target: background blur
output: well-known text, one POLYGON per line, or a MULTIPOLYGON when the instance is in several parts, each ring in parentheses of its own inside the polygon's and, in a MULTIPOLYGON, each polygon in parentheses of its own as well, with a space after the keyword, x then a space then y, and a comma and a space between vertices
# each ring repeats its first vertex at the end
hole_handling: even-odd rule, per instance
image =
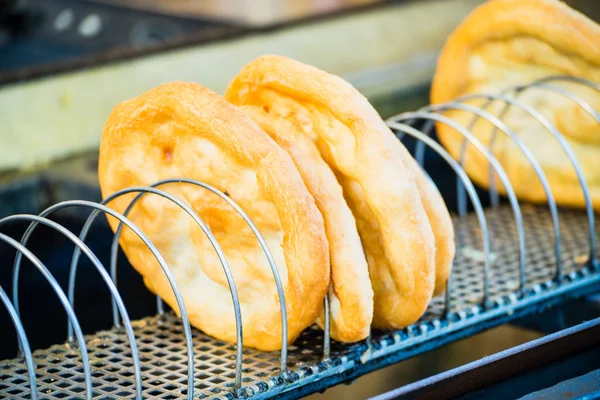
MULTIPOLYGON (((366 95, 384 118, 428 104, 429 84, 434 72, 436 59, 448 35, 470 11, 485 0, 128 0, 0 0, 0 217, 16 213, 37 213, 49 205, 70 198, 100 200, 97 179, 97 149, 105 120, 115 104, 168 80, 194 80, 220 93, 241 67, 257 56, 268 53, 286 55, 343 77, 366 95)), ((338 386, 315 398, 362 398, 399 386, 538 337, 538 332, 506 325, 359 379, 354 386, 338 386)), ((22 307, 25 325, 34 349, 65 341, 66 320, 45 282, 28 265, 22 277, 22 307)), ((89 265, 82 261, 76 296, 81 324, 87 333, 111 327, 109 297, 89 265)), ((61 283, 65 285, 72 247, 56 235, 44 230, 32 239, 32 247, 61 283)), ((155 301, 123 256, 119 266, 122 294, 132 319, 155 313, 155 301)), ((448 179, 448 168, 434 158, 428 159, 430 173, 447 200, 450 208, 454 208, 454 179, 448 179)), ((91 234, 89 244, 107 266, 110 234, 103 219, 91 234)), ((0 359, 13 357, 17 348, 14 332, 2 328, 11 324, 0 306, 0 359)), ((600 1, 570 0, 570 5, 600 22, 600 1)), ((60 222, 77 232, 87 215, 71 214, 61 217, 60 222)), ((0 285, 10 293, 11 271, 7 267, 0 275, 0 285)), ((0 247, 0 259, 12 260, 15 253, 0 247)), ((15 227, 10 236, 20 237, 23 227, 15 227)))

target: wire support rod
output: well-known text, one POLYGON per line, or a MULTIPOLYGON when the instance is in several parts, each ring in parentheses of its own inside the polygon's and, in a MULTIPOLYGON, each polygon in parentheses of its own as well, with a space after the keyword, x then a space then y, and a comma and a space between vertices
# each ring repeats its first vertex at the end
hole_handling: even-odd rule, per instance
MULTIPOLYGON (((409 135, 426 145, 442 157, 447 162, 464 184, 475 211, 481 231, 482 241, 484 256, 484 266, 485 270, 491 270, 491 244, 488 226, 483 207, 472 182, 461 165, 438 143, 428 136, 411 126, 401 123, 391 121, 387 124, 396 132, 409 135)), ((445 294, 445 308, 444 312, 446 316, 451 312, 452 270, 449 276, 445 294)))
MULTIPOLYGON (((589 256, 590 262, 595 263, 597 251, 596 247, 595 218, 589 187, 585 179, 582 168, 579 163, 571 147, 565 138, 555 125, 546 118, 538 111, 516 98, 505 94, 471 94, 457 98, 456 101, 463 103, 473 100, 482 99, 486 99, 490 102, 495 100, 504 102, 508 105, 517 107, 527 113, 544 127, 553 137, 564 151, 574 169, 581 188, 583 193, 587 217, 588 227, 589 256)), ((560 278, 560 272, 557 268, 557 278, 560 278)))
MULTIPOLYGON (((430 119, 447 125, 461 134, 492 164, 502 183, 506 189, 510 204, 514 215, 519 241, 519 252, 526 255, 525 240, 525 235, 520 207, 515 193, 506 173, 495 157, 491 154, 483 144, 461 125, 449 118, 435 113, 420 111, 403 113, 392 117, 387 121, 401 122, 422 119, 426 120, 430 119)), ((489 302, 489 288, 490 268, 484 268, 483 304, 487 305, 489 302)))
MULTIPOLYGON (((23 325, 15 308, 11 302, 9 297, 0 285, 0 299, 5 306, 16 330, 18 339, 19 351, 25 359, 27 368, 27 372, 30 388, 30 395, 32 400, 38 400, 35 364, 33 358, 30 345, 23 325)), ((37 263, 42 264, 33 253, 14 239, 4 234, 0 233, 0 241, 7 243, 9 245, 18 251, 25 253, 27 258, 35 265, 37 263)))
MULTIPOLYGON (((9 241, 5 240, 4 241, 17 249, 17 257, 20 262, 14 261, 18 269, 23 254, 41 273, 57 296, 65 311, 69 322, 73 326, 75 339, 77 343, 81 357, 81 362, 84 374, 84 381, 86 398, 91 400, 93 396, 92 387, 92 379, 89 358, 85 339, 81 328, 74 311, 67 297, 54 277, 40 260, 31 253, 24 245, 13 240, 9 241)), ((65 230, 67 229, 50 220, 34 215, 19 214, 0 219, 0 226, 15 222, 34 221, 48 226, 62 233, 61 228, 65 230)), ((18 292, 13 292, 13 305, 18 317, 19 316, 18 297, 18 292)), ((22 346, 21 341, 18 345, 22 346)), ((22 347, 19 351, 23 351, 22 347)))

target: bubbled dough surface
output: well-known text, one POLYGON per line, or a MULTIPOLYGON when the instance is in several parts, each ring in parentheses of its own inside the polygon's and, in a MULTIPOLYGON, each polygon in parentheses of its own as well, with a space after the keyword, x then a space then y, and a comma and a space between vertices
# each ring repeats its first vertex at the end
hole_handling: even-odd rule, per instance
MULTIPOLYGON (((488 3, 476 10, 450 38, 440 58, 432 91, 432 102, 440 103, 467 93, 498 93, 506 88, 527 83, 547 76, 563 74, 575 75, 600 84, 600 29, 597 24, 554 1, 542 0, 530 0, 519 2, 512 0, 501 0, 488 3), (452 79, 461 68, 465 70, 464 78, 452 79), (474 41, 475 34, 484 39, 474 41)), ((588 184, 595 208, 600 210, 600 124, 573 101, 559 94, 540 89, 529 89, 520 94, 518 98, 544 115, 563 134, 578 160, 588 184)), ((583 195, 575 171, 563 149, 547 130, 525 112, 513 106, 503 120, 520 138, 538 160, 547 176, 557 202, 571 206, 583 206, 583 195)), ((530 201, 545 203, 546 197, 541 184, 530 164, 516 144, 499 131, 494 144, 494 154, 505 169, 519 198, 530 201)), ((489 186, 487 161, 470 145, 467 155, 467 171, 473 180, 485 187, 489 186)), ((565 89, 589 103, 596 111, 600 113, 600 93, 578 84, 554 81, 552 85, 565 89)), ((461 137, 454 131, 438 123, 441 141, 456 158, 459 153, 461 137)), ((481 120, 474 127, 473 132, 487 147, 492 136, 493 124, 481 120)), ((468 127, 473 117, 465 112, 453 111, 445 114, 468 127)), ((503 105, 497 102, 488 109, 498 116, 503 105)), ((504 188, 496 177, 496 186, 505 194, 504 188)), ((478 100, 469 103, 480 106, 485 102, 478 100)))
MULTIPOLYGON (((404 326, 417 319, 429 302, 432 283, 431 273, 435 249, 433 243, 430 229, 422 220, 425 215, 412 177, 398 183, 407 193, 405 200, 415 217, 409 217, 410 223, 399 229, 390 225, 383 211, 374 211, 365 197, 363 185, 356 179, 346 175, 334 168, 349 205, 353 212, 362 240, 370 270, 371 281, 374 292, 375 311, 373 325, 377 327, 387 327, 388 323, 404 326), (415 253, 415 262, 403 260, 401 265, 389 265, 394 256, 389 254, 393 251, 391 240, 386 241, 384 236, 386 232, 394 235, 394 242, 402 243, 406 254, 415 253), (415 237, 411 237, 413 228, 415 237)), ((291 115, 305 126, 305 131, 315 142, 330 165, 334 162, 333 157, 338 156, 340 168, 352 169, 352 158, 347 155, 356 154, 357 143, 351 131, 332 116, 309 104, 298 104, 292 99, 284 99, 271 91, 271 100, 265 100, 269 93, 263 92, 264 96, 261 100, 270 105, 273 113, 287 117, 291 115), (335 147, 330 146, 331 142, 335 143, 335 147)), ((399 169, 405 170, 405 165, 399 165, 399 169)))
MULTIPOLYGON (((268 106, 271 113, 293 121, 302 127, 305 135, 312 139, 319 149, 323 158, 333 170, 343 188, 345 197, 355 217, 367 258, 374 295, 375 308, 373 326, 380 328, 397 328, 413 323, 422 315, 432 296, 435 279, 435 240, 425 212, 414 175, 406 158, 408 154, 370 105, 355 89, 341 79, 300 63, 278 56, 264 56, 247 65, 228 87, 228 97, 236 104, 268 106)), ((440 214, 448 214, 444 207, 440 214)))
MULTIPOLYGON (((297 124, 288 119, 277 116, 277 106, 272 114, 269 106, 241 106, 240 108, 252 118, 284 149, 290 154, 323 217, 330 251, 332 281, 329 292, 331 324, 331 337, 341 342, 354 342, 364 339, 368 336, 373 316, 373 292, 370 282, 367 264, 356 226, 356 222, 343 196, 342 189, 333 173, 321 156, 318 149, 310 138, 306 136, 297 124)), ((317 322, 323 328, 323 312, 317 322)))
MULTIPOLYGON (((329 279, 327 248, 321 218, 291 161, 251 120, 215 94, 197 85, 171 84, 162 86, 116 107, 108 122, 101 143, 100 174, 103 196, 129 186, 146 185, 165 178, 182 177, 203 181, 224 191, 242 207, 261 231, 275 259, 286 295, 290 341, 316 319, 329 279)), ((130 217, 152 240, 168 263, 180 289, 192 324, 207 333, 223 340, 235 341, 235 322, 230 291, 218 257, 205 235, 187 214, 170 201, 148 194, 133 210, 130 217)), ((210 228, 223 250, 232 270, 241 304, 245 345, 267 350, 280 348, 281 335, 279 303, 273 275, 257 239, 239 214, 215 194, 187 184, 172 184, 161 187, 188 203, 210 228)), ((121 243, 130 261, 143 276, 148 287, 177 309, 175 300, 166 278, 153 256, 131 232, 124 232, 121 243)), ((117 210, 123 210, 132 198, 128 196, 110 204, 117 210)))

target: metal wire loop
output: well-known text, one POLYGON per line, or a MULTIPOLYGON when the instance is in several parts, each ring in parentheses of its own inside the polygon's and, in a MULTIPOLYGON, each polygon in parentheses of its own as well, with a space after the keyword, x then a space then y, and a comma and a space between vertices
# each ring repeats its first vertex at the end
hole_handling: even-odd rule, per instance
MULTIPOLYGON (((557 206, 546 175, 541 166, 529 148, 523 142, 514 131, 507 126, 504 122, 491 114, 483 110, 473 106, 459 102, 452 102, 444 104, 428 106, 424 109, 437 112, 441 112, 452 109, 466 111, 486 120, 493 124, 495 128, 499 129, 514 142, 521 151, 531 165, 541 184, 545 193, 547 200, 553 224, 556 262, 557 272, 557 276, 562 276, 562 267, 561 252, 562 243, 558 211, 557 206)), ((526 261, 524 254, 520 254, 520 281, 521 289, 525 288, 526 278, 525 271, 526 261)), ((491 154, 491 149, 488 148, 491 154)))
MULTIPOLYGON (((22 254, 41 272, 43 276, 57 296, 65 311, 68 319, 74 325, 75 336, 81 356, 81 361, 83 369, 86 395, 86 399, 92 399, 92 382, 90 364, 85 339, 82 331, 73 309, 70 304, 65 294, 54 277, 41 261, 30 251, 24 245, 3 234, 4 241, 18 250, 16 255, 20 259, 22 254)), ((18 214, 0 219, 0 226, 10 223, 21 221, 35 221, 41 223, 48 224, 48 226, 56 225, 60 226, 52 221, 34 215, 18 214)), ((13 292, 13 303, 17 318, 19 317, 18 298, 18 292, 13 292)), ((20 352, 24 352, 24 348, 20 347, 20 352)), ((23 346, 24 343, 19 342, 19 346, 23 346)), ((17 280, 13 280, 13 287, 16 281, 17 280)))
MULTIPOLYGON (((430 176, 425 169, 425 148, 426 146, 424 142, 417 140, 415 147, 414 154, 414 158, 417 162, 426 178, 431 182, 438 192, 440 191, 435 184, 430 176)), ((431 136, 430 134, 434 125, 434 121, 430 120, 426 120, 423 128, 421 133, 425 133, 426 136, 431 136)), ((405 133, 406 132, 398 131, 396 135, 401 141, 405 133)), ((416 120, 407 120, 404 124, 410 127, 416 120)), ((459 215, 466 213, 466 209, 464 213, 459 213, 459 215)), ((386 121, 390 121, 393 117, 389 119, 386 121)), ((461 179, 457 177, 458 181, 461 179)))
MULTIPOLYGON (((457 213, 461 218, 467 214, 467 201, 465 189, 460 178, 457 176, 456 181, 457 207, 457 213)), ((491 207, 496 208, 499 204, 499 198, 495 190, 495 182, 493 179, 493 169, 490 163, 490 181, 489 196, 491 207)), ((426 120, 421 130, 426 135, 430 137, 434 127, 435 121, 431 120, 426 120)), ((467 140, 464 137, 462 140, 459 161, 460 165, 464 165, 464 157, 463 155, 466 149, 467 140)), ((425 146, 423 142, 417 141, 415 153, 420 154, 424 153, 425 146)), ((411 121, 405 122, 410 126, 412 125, 411 121)), ((467 128, 470 132, 473 129, 467 128)), ((488 149, 491 154, 491 150, 488 146, 488 149)))
MULTIPOLYGON (((536 88, 556 93, 574 102, 600 124, 600 113, 595 110, 587 101, 563 88, 551 84, 546 82, 554 80, 561 80, 557 77, 553 79, 548 78, 532 82, 528 84, 511 88, 515 93, 515 98, 528 89, 536 88)), ((569 80, 587 85, 587 86, 600 91, 600 86, 582 78, 577 78, 571 77, 569 80)), ((594 261, 596 260, 595 247, 595 241, 594 243, 593 252, 590 256, 590 260, 594 261)), ((561 79, 568 79, 564 77, 561 79)))
MULTIPOLYGON (((15 328, 17 334, 20 352, 24 356, 27 368, 31 395, 30 396, 32 400, 37 400, 37 384, 36 379, 35 366, 28 339, 24 328, 16 310, 10 300, 4 289, 0 286, 0 299, 6 308, 15 328)), ((35 258, 31 252, 15 240, 8 236, 0 233, 0 240, 7 243, 18 251, 28 252, 31 254, 27 257, 33 256, 35 258)))
POLYGON ((323 359, 327 361, 330 357, 331 350, 330 327, 330 309, 329 294, 328 292, 324 299, 324 325, 323 329, 324 335, 323 343, 324 341, 323 350, 323 359))
POLYGON ((589 103, 580 97, 572 93, 567 90, 562 88, 548 83, 538 81, 530 84, 513 88, 517 96, 521 93, 525 91, 526 89, 535 88, 541 89, 553 92, 565 97, 576 103, 580 107, 591 116, 600 124, 600 113, 595 110, 589 103))
MULTIPOLYGON (((117 303, 118 309, 124 320, 128 322, 128 326, 126 332, 132 353, 133 364, 135 376, 136 393, 136 397, 142 399, 142 387, 141 366, 134 334, 128 313, 120 295, 116 287, 111 280, 105 268, 96 256, 84 242, 84 239, 80 239, 67 229, 60 225, 49 220, 43 221, 51 212, 44 210, 30 225, 25 232, 21 240, 21 244, 26 245, 29 239, 38 225, 41 224, 48 226, 57 231, 74 243, 76 251, 82 250, 100 274, 104 282, 110 291, 112 299, 117 303), (42 220, 37 219, 42 217, 42 220), (45 222, 50 221, 51 223, 45 222)), ((68 298, 72 307, 74 307, 74 282, 69 281, 68 290, 68 298)), ((17 257, 15 261, 15 278, 18 282, 18 276, 20 272, 20 267, 21 257, 17 257)), ((73 327, 69 320, 68 327, 68 341, 73 341, 73 327)))
MULTIPOLYGON (((424 158, 425 154, 425 145, 422 141, 417 140, 414 153, 415 153, 414 158, 419 166, 421 171, 425 177, 432 185, 435 189, 441 196, 439 189, 425 168, 424 158)), ((400 141, 404 136, 405 132, 401 131, 395 132, 396 136, 400 141)), ((414 120, 410 120, 405 122, 406 126, 411 126, 414 120)), ((427 124, 431 123, 433 126, 433 121, 427 120, 426 123, 427 124)))
MULTIPOLYGON (((488 188, 490 204, 493 208, 497 208, 500 204, 500 199, 497 186, 496 185, 496 176, 492 167, 488 162, 488 178, 489 186, 488 188)), ((494 148, 496 141, 499 128, 495 123, 488 145, 488 149, 491 154, 494 154, 494 148)), ((464 165, 467 148, 467 141, 463 138, 460 149, 459 158, 461 165, 464 165)), ((479 113, 474 113, 473 118, 466 128, 468 131, 473 132, 477 121, 483 116, 479 113)), ((457 184, 457 195, 464 199, 464 188, 459 181, 457 184)), ((506 111, 508 111, 508 104, 506 106, 497 119, 501 119, 506 111)), ((481 111, 486 111, 488 104, 481 108, 481 111)), ((461 104, 455 101, 454 104, 461 104)))
MULTIPOLYGON (((467 200, 465 190, 461 180, 458 176, 456 182, 457 204, 457 213, 461 218, 467 214, 467 200)), ((426 120, 421 130, 425 135, 431 137, 435 122, 434 120, 426 120)), ((460 165, 464 165, 462 154, 468 141, 463 137, 461 145, 461 150, 459 158, 460 165)), ((425 144, 419 141, 416 145, 415 154, 424 153, 425 144)), ((490 186, 490 202, 493 207, 497 206, 497 202, 492 194, 492 189, 490 186)), ((408 120, 404 123, 412 127, 413 120, 408 120)), ((388 121, 392 120, 395 117, 391 117, 388 121)), ((420 165, 424 165, 422 161, 420 165)))
POLYGON ((588 185, 583 174, 583 171, 573 151, 567 141, 557 128, 545 117, 539 112, 532 107, 515 98, 505 94, 470 94, 456 98, 455 102, 465 102, 476 99, 488 99, 490 102, 495 100, 505 102, 505 103, 519 108, 528 114, 537 121, 554 137, 565 153, 574 169, 583 193, 588 223, 588 237, 590 253, 590 261, 595 263, 596 257, 596 251, 595 216, 588 185))
MULTIPOLYGON (((193 347, 191 329, 184 304, 177 284, 169 269, 168 265, 153 243, 148 238, 138 227, 125 217, 119 213, 103 205, 94 202, 81 200, 65 201, 43 210, 46 215, 58 210, 70 207, 84 207, 93 209, 93 213, 103 212, 117 219, 125 224, 137 235, 153 254, 166 276, 173 291, 181 313, 188 358, 188 398, 193 397, 193 374, 194 368, 193 347)), ((74 287, 76 268, 70 269, 69 286, 69 293, 74 296, 74 287)))
MULTIPOLYGON (((388 123, 416 119, 430 119, 445 124, 454 129, 462 135, 492 164, 502 183, 506 189, 507 195, 514 215, 517 231, 520 254, 526 254, 525 237, 521 212, 518 201, 511 184, 503 168, 492 154, 486 148, 483 144, 462 126, 450 118, 434 113, 418 111, 403 113, 388 119, 388 123)), ((484 297, 483 301, 486 305, 489 300, 489 278, 490 268, 484 269, 484 297)))
MULTIPOLYGON (((254 223, 244 210, 232 199, 227 195, 218 189, 206 183, 195 180, 183 178, 174 178, 158 181, 149 187, 158 187, 166 184, 175 183, 182 183, 189 184, 203 188, 215 194, 228 203, 244 220, 248 225, 257 239, 266 257, 274 278, 277 289, 282 319, 282 336, 281 359, 281 370, 284 375, 287 373, 288 333, 287 309, 283 287, 276 263, 268 246, 264 238, 254 223)), ((111 249, 111 275, 116 283, 116 271, 118 251, 118 243, 122 228, 122 224, 119 224, 114 237, 111 249)), ((143 194, 138 194, 132 201, 124 212, 124 216, 128 214, 135 204, 143 194)))
POLYGON ((554 75, 552 76, 548 76, 540 79, 532 83, 540 82, 543 83, 559 81, 564 81, 577 83, 583 85, 600 92, 600 85, 594 82, 587 79, 575 76, 565 75, 554 75))
MULTIPOLYGON (((563 75, 558 75, 542 78, 527 85, 523 85, 514 87, 510 87, 502 91, 501 94, 506 94, 514 92, 518 95, 528 88, 535 87, 545 88, 558 93, 576 102, 598 120, 597 113, 582 99, 569 93, 569 92, 551 85, 545 85, 546 83, 558 81, 564 81, 577 83, 583 85, 600 92, 600 85, 586 79, 573 76, 563 75)), ((493 170, 490 165, 489 170, 489 189, 490 201, 493 207, 499 206, 499 197, 494 177, 493 170)), ((464 189, 459 185, 457 195, 459 199, 459 204, 464 204, 464 189)), ((495 141, 498 128, 494 127, 488 148, 491 150, 495 141)), ((511 105, 505 102, 503 109, 500 112, 498 118, 502 119, 511 105)), ((466 129, 472 131, 475 124, 480 116, 475 116, 466 129)), ((466 141, 463 140, 460 153, 460 159, 463 159, 466 149, 466 141)), ((491 98, 479 108, 485 110, 494 102, 491 98)))
MULTIPOLYGON (((411 126, 405 124, 393 122, 388 122, 388 126, 394 130, 408 134, 426 145, 438 154, 447 162, 464 184, 475 211, 481 230, 483 250, 484 254, 484 269, 488 271, 491 269, 491 244, 490 237, 484 210, 476 191, 470 179, 460 164, 438 143, 430 137, 411 126)), ((451 310, 452 270, 448 278, 445 296, 445 314, 447 315, 451 310)))
MULTIPOLYGON (((218 257, 226 277, 232 298, 236 325, 236 374, 234 384, 234 390, 238 390, 241 386, 242 379, 243 335, 242 319, 239 298, 231 269, 221 248, 216 239, 206 224, 193 210, 189 205, 171 194, 155 188, 149 187, 132 187, 117 192, 106 198, 101 204, 106 205, 120 197, 132 193, 136 193, 136 197, 130 203, 122 215, 126 217, 140 197, 146 194, 153 194, 158 195, 172 202, 186 212, 201 229, 207 237, 218 257)), ((86 236, 94 220, 99 215, 96 213, 91 215, 86 222, 81 234, 86 236)), ((116 242, 118 251, 118 241, 124 225, 121 221, 113 239, 113 246, 110 248, 114 250, 116 242)), ((113 281, 116 282, 116 251, 111 258, 111 273, 113 281)), ((73 263, 77 262, 78 253, 73 255, 73 263)))

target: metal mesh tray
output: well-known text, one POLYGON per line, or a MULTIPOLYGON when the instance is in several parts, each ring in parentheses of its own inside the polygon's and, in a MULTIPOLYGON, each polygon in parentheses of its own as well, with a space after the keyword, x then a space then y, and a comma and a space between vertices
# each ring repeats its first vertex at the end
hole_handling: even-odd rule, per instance
MULTIPOLYGON (((282 393, 293 394, 305 385, 327 377, 333 377, 329 384, 346 379, 344 372, 356 367, 368 368, 370 364, 381 366, 444 343, 439 338, 454 333, 451 340, 501 323, 519 311, 531 312, 548 304, 549 298, 558 301, 561 294, 578 295, 600 281, 600 277, 583 264, 587 259, 586 232, 580 228, 587 223, 586 214, 567 210, 561 214, 564 242, 562 255, 565 267, 565 282, 560 286, 552 280, 556 272, 551 222, 548 212, 542 207, 522 206, 528 244, 527 289, 521 294, 517 294, 519 286, 519 268, 514 219, 511 208, 504 206, 486 212, 491 234, 495 237, 494 264, 490 276, 490 292, 493 303, 486 309, 481 306, 483 265, 478 221, 474 215, 455 219, 458 240, 461 245, 455 264, 452 303, 456 311, 444 318, 444 299, 440 296, 433 301, 420 323, 401 331, 390 333, 373 333, 370 345, 365 342, 347 346, 332 341, 331 359, 323 361, 323 333, 316 328, 307 330, 290 349, 289 360, 290 373, 286 381, 280 376, 280 352, 269 353, 244 349, 243 396, 255 398, 269 397, 282 393), (395 360, 378 360, 393 355, 395 360)), ((186 396, 187 368, 186 350, 180 320, 169 312, 161 317, 157 316, 135 321, 133 325, 142 363, 144 393, 153 398, 176 399, 186 396)), ((105 399, 131 397, 135 395, 130 348, 123 330, 112 330, 86 337, 94 380, 94 396, 105 399)), ((232 388, 235 371, 235 345, 218 341, 193 329, 196 367, 195 384, 197 398, 235 398, 232 388)), ((77 345, 57 345, 34 353, 37 368, 39 391, 42 398, 80 398, 84 397, 83 376, 77 345)), ((29 383, 26 377, 27 368, 22 359, 0 361, 0 397, 11 398, 20 397, 29 398, 29 383)))

